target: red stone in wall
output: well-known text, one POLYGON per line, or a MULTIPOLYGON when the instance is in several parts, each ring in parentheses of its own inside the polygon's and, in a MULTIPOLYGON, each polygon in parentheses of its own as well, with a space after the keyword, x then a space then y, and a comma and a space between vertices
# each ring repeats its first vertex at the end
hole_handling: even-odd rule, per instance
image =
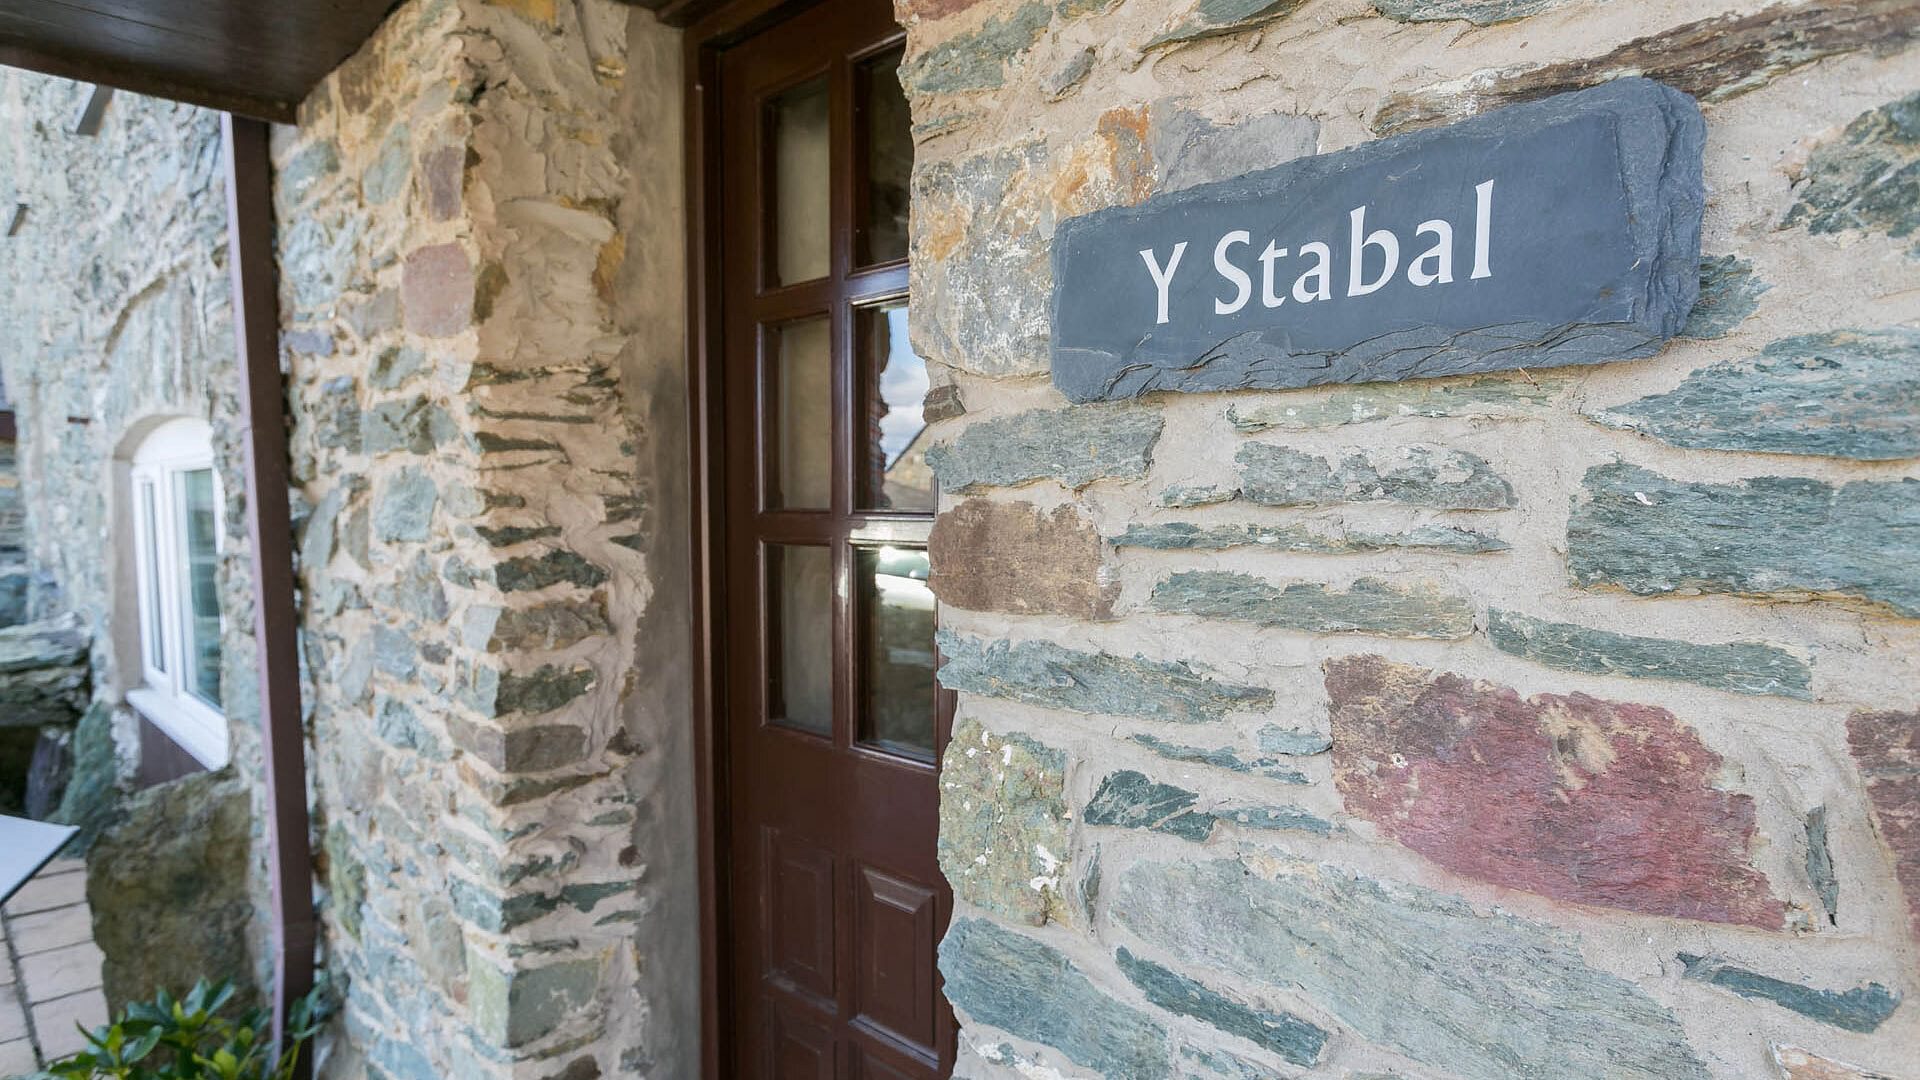
POLYGON ((1600 700, 1583 694, 1522 696, 1506 687, 1363 655, 1330 660, 1324 668, 1331 702, 1335 779, 1349 812, 1376 823, 1385 834, 1456 874, 1565 901, 1656 915, 1778 929, 1786 909, 1748 857, 1756 823, 1752 799, 1713 784, 1723 760, 1665 708, 1600 700))
POLYGON ((1920 942, 1920 711, 1906 712, 1859 712, 1849 717, 1847 727, 1850 751, 1864 778, 1876 831, 1892 853, 1897 877, 1906 897, 1912 934, 1920 942))

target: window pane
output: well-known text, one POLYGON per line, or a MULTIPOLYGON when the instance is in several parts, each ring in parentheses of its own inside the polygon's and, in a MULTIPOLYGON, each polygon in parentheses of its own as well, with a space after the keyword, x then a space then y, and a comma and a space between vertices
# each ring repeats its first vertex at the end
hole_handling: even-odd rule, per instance
POLYGON ((221 703, 220 608, 217 581, 217 540, 218 520, 212 469, 197 469, 178 474, 178 493, 185 565, 182 583, 184 594, 183 626, 187 672, 186 691, 217 709, 221 703))
POLYGON ((872 264, 906 258, 908 250, 909 185, 913 156, 910 111, 897 73, 904 48, 891 51, 862 64, 858 82, 863 101, 861 122, 865 153, 864 215, 860 223, 862 264, 872 264))
POLYGON ((864 362, 863 380, 866 398, 866 464, 860 480, 863 508, 932 512, 936 508, 933 477, 926 461, 925 426, 922 408, 930 384, 925 361, 915 354, 908 340, 908 312, 905 300, 860 312, 864 362))
POLYGON ((163 673, 167 671, 167 651, 159 545, 159 529, 156 485, 149 480, 140 483, 140 541, 144 550, 146 596, 143 605, 142 631, 144 635, 147 666, 163 673))
POLYGON ((768 662, 767 713, 770 722, 823 735, 832 735, 832 566, 830 547, 775 544, 766 548, 768 582, 767 601, 770 649, 774 654, 768 662))
POLYGON ((825 75, 784 92, 771 102, 768 111, 772 149, 775 284, 786 284, 824 277, 829 271, 830 170, 828 89, 825 75))
POLYGON ((935 601, 927 582, 929 566, 927 551, 890 547, 859 550, 858 575, 864 648, 863 673, 864 699, 859 741, 921 760, 933 760, 936 705, 935 686, 935 601))
POLYGON ((767 378, 771 385, 766 396, 773 408, 765 421, 771 428, 762 441, 772 459, 765 470, 771 486, 764 503, 769 509, 828 509, 832 502, 832 369, 829 318, 820 316, 785 325, 770 334, 776 358, 767 378))

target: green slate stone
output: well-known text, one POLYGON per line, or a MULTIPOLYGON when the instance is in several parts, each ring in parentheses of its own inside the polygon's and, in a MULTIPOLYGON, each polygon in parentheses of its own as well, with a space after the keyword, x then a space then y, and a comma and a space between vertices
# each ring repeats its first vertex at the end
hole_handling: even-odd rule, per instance
POLYGON ((1715 958, 1679 953, 1686 978, 1711 984, 1748 998, 1763 999, 1820 1022, 1859 1033, 1873 1033, 1898 1008, 1903 996, 1876 982, 1842 992, 1823 990, 1767 976, 1728 964, 1715 958))
POLYGON ((946 688, 1074 712, 1147 718, 1180 723, 1214 722, 1234 712, 1263 710, 1273 705, 1273 693, 1266 688, 1229 683, 1215 679, 1207 668, 1184 662, 1165 662, 1072 650, 1043 641, 984 641, 941 630, 936 638, 946 661, 937 676, 946 688))
POLYGON ((1179 787, 1155 782, 1137 771, 1124 770, 1105 777, 1082 813, 1083 820, 1091 825, 1154 829, 1196 840, 1204 839, 1214 825, 1212 816, 1186 812, 1197 800, 1196 793, 1179 787))
POLYGON ((1822 805, 1814 808, 1806 813, 1804 825, 1807 842, 1805 865, 1809 880, 1821 900, 1831 925, 1837 925, 1837 912, 1839 897, 1839 884, 1829 845, 1826 807, 1822 805))
POLYGON ((1231 747, 1208 748, 1172 743, 1148 734, 1134 734, 1131 741, 1150 750, 1166 759, 1186 764, 1199 764, 1241 773, 1256 774, 1289 783, 1304 784, 1308 782, 1306 777, 1298 771, 1283 767, 1279 759, 1271 757, 1245 757, 1231 747))
POLYGON ((1711 339, 1725 336, 1757 309, 1760 296, 1772 287, 1755 275, 1751 263, 1734 255, 1703 258, 1698 298, 1682 331, 1682 336, 1700 339, 1711 339))
POLYGON ((1116 951, 1116 960, 1123 973, 1140 989, 1150 1003, 1181 1015, 1191 1016, 1225 1032, 1240 1037, 1273 1052, 1292 1064, 1308 1067, 1316 1063, 1328 1038, 1328 1032, 1293 1014, 1253 1008, 1156 963, 1136 956, 1123 947, 1116 951))
POLYGON ((592 1004, 598 989, 601 964, 596 958, 579 959, 517 970, 502 970, 478 952, 469 957, 470 984, 468 1006, 476 1031, 495 1044, 507 1047, 523 1046, 553 1032, 571 1016, 592 1004))
POLYGON ((1920 618, 1920 578, 1912 570, 1920 561, 1920 480, 1860 481, 1838 486, 1810 478, 1762 477, 1729 484, 1680 482, 1631 465, 1614 464, 1590 468, 1584 480, 1587 501, 1576 507, 1568 523, 1567 560, 1574 582, 1585 587, 1612 586, 1640 595, 1700 592, 1788 598, 1843 597, 1863 600, 1908 618, 1920 618))
POLYGON ((1709 1075, 1673 1014, 1629 982, 1587 965, 1573 936, 1501 913, 1479 914, 1468 901, 1418 887, 1371 880, 1344 869, 1268 853, 1256 862, 1227 859, 1136 863, 1119 874, 1108 907, 1118 924, 1195 970, 1210 970, 1308 997, 1363 1039, 1391 1048, 1425 1065, 1458 1075, 1523 1080, 1705 1080, 1709 1075))
POLYGON ((963 431, 951 445, 929 447, 926 457, 944 492, 961 492, 989 486, 1012 486, 1050 478, 1077 490, 1099 479, 1137 479, 1145 477, 1164 423, 1158 412, 1126 407, 1084 407, 1030 412, 974 424, 963 431))
POLYGON ((1733 450, 1879 461, 1920 457, 1920 331, 1896 328, 1872 331, 1839 331, 1788 338, 1769 344, 1759 356, 1719 363, 1693 373, 1673 391, 1637 400, 1594 417, 1602 422, 1646 433, 1670 444, 1693 449, 1733 450))
POLYGON ((1220 550, 1254 545, 1276 551, 1312 554, 1346 554, 1398 549, 1429 550, 1468 554, 1507 550, 1509 545, 1493 536, 1453 526, 1425 525, 1400 533, 1377 533, 1358 531, 1326 531, 1303 524, 1202 526, 1187 522, 1131 524, 1125 532, 1108 540, 1116 546, 1164 550, 1220 550))
POLYGON ((1834 142, 1816 149, 1806 166, 1807 183, 1784 221, 1786 227, 1801 226, 1816 234, 1856 231, 1877 232, 1899 240, 1910 236, 1920 227, 1920 91, 1857 116, 1834 142))
POLYGON ((1383 467, 1355 452, 1338 461, 1273 444, 1247 443, 1235 455, 1240 471, 1242 498, 1264 505, 1291 507, 1327 506, 1349 503, 1386 502, 1442 510, 1498 510, 1513 507, 1515 500, 1511 486, 1484 459, 1466 452, 1417 446, 1403 447, 1400 452, 1403 461, 1383 467))
POLYGON ((1257 404, 1228 406, 1227 419, 1239 431, 1250 434, 1268 430, 1304 431, 1408 417, 1499 416, 1525 416, 1552 402, 1568 381, 1553 377, 1472 376, 1460 378, 1368 384, 1339 388, 1316 400, 1295 400, 1305 395, 1289 394, 1284 398, 1257 404))
POLYGON ((1025 736, 993 734, 969 718, 954 730, 942 763, 937 854, 942 872, 959 898, 991 912, 1030 925, 1067 920, 1069 913, 1062 888, 1063 866, 1071 849, 1070 814, 1065 795, 1066 755, 1025 736))
POLYGON ((607 572, 576 553, 564 550, 557 550, 536 556, 523 556, 503 561, 494 569, 495 582, 503 592, 529 591, 564 582, 588 588, 602 584, 607 578, 607 572))
POLYGON ((989 89, 1003 85, 1006 63, 1036 43, 1052 20, 1052 9, 1044 3, 1028 2, 1003 16, 991 17, 977 30, 964 33, 916 54, 900 71, 900 82, 912 94, 927 94, 989 89))
POLYGON ((1269 752, 1300 756, 1318 755, 1332 748, 1332 736, 1318 732, 1283 729, 1276 725, 1268 724, 1256 731, 1257 742, 1261 749, 1269 752))
POLYGON ((1111 1080, 1162 1080, 1170 1073, 1165 1027, 1149 1015, 1104 994, 1060 952, 1037 940, 977 918, 956 919, 939 947, 939 963, 947 999, 975 1022, 999 1028, 1019 1038, 1053 1047, 1074 1063, 1111 1080))
POLYGON ((1284 806, 1253 807, 1220 809, 1213 812, 1214 818, 1248 829, 1305 832, 1321 836, 1332 835, 1333 825, 1324 819, 1296 807, 1284 806))
POLYGON ((1564 4, 1569 0, 1373 0, 1374 8, 1388 18, 1403 22, 1427 22, 1462 20, 1483 26, 1528 17, 1564 4))
POLYGON ((1251 622, 1260 626, 1318 633, 1361 633, 1413 638, 1460 639, 1473 633, 1474 608, 1466 598, 1444 592, 1425 582, 1404 589, 1375 578, 1360 578, 1344 591, 1318 582, 1295 582, 1279 588, 1251 575, 1224 571, 1189 571, 1174 574, 1156 585, 1149 603, 1157 611, 1251 622))
POLYGON ((1539 619, 1496 609, 1488 611, 1488 637, 1497 649, 1555 668, 1586 673, 1676 680, 1739 693, 1777 695, 1811 701, 1811 669, 1805 661, 1784 648, 1757 642, 1707 644, 1623 634, 1539 619))

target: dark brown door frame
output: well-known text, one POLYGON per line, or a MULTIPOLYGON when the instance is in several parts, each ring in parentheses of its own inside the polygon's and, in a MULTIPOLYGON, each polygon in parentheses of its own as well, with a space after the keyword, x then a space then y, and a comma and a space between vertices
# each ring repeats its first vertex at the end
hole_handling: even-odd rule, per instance
POLYGON ((701 1075, 708 1080, 724 1080, 737 1074, 733 1048, 724 1036, 733 1028, 728 975, 733 960, 727 936, 731 900, 726 855, 730 838, 725 834, 728 773, 725 741, 718 726, 726 704, 724 589, 723 396, 720 382, 722 362, 721 151, 718 84, 721 52, 733 45, 821 0, 735 0, 698 18, 686 28, 683 44, 686 187, 689 292, 687 366, 693 584, 694 735, 697 850, 700 882, 701 987, 701 1075))

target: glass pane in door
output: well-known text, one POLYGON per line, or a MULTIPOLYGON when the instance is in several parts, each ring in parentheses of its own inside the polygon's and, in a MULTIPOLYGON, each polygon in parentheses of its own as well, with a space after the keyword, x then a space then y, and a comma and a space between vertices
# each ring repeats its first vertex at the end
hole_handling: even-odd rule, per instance
POLYGON ((862 361, 861 381, 866 402, 865 464, 859 478, 862 508, 931 513, 935 508, 934 480, 925 455, 923 404, 930 385, 925 361, 914 352, 908 340, 908 311, 905 299, 859 311, 859 336, 862 361))
POLYGON ((860 96, 861 108, 859 137, 864 146, 862 165, 865 173, 859 196, 863 203, 858 223, 861 266, 905 259, 908 253, 909 187, 913 157, 910 111, 898 74, 904 48, 897 48, 861 63, 856 79, 856 91, 860 96))
POLYGON ((767 347, 771 360, 764 373, 763 446, 769 457, 765 470, 768 488, 763 504, 769 509, 829 509, 832 501, 832 364, 830 322, 826 316, 816 316, 769 330, 767 347))
POLYGON ((860 742, 905 756, 932 762, 934 755, 936 706, 935 599, 927 583, 929 566, 927 551, 893 546, 858 549, 857 564, 863 660, 860 742))
POLYGON ((829 273, 830 238, 830 163, 828 83, 824 74, 781 93, 770 102, 767 111, 771 149, 773 281, 780 286, 823 277, 829 273))
POLYGON ((216 709, 221 705, 221 668, 220 609, 217 580, 218 560, 218 518, 212 469, 198 469, 181 472, 178 477, 182 535, 186 571, 182 584, 185 594, 183 629, 187 671, 186 690, 216 709))
POLYGON ((767 714, 768 722, 829 737, 832 731, 832 652, 833 634, 831 549, 825 546, 770 544, 766 545, 766 600, 769 640, 767 714))

